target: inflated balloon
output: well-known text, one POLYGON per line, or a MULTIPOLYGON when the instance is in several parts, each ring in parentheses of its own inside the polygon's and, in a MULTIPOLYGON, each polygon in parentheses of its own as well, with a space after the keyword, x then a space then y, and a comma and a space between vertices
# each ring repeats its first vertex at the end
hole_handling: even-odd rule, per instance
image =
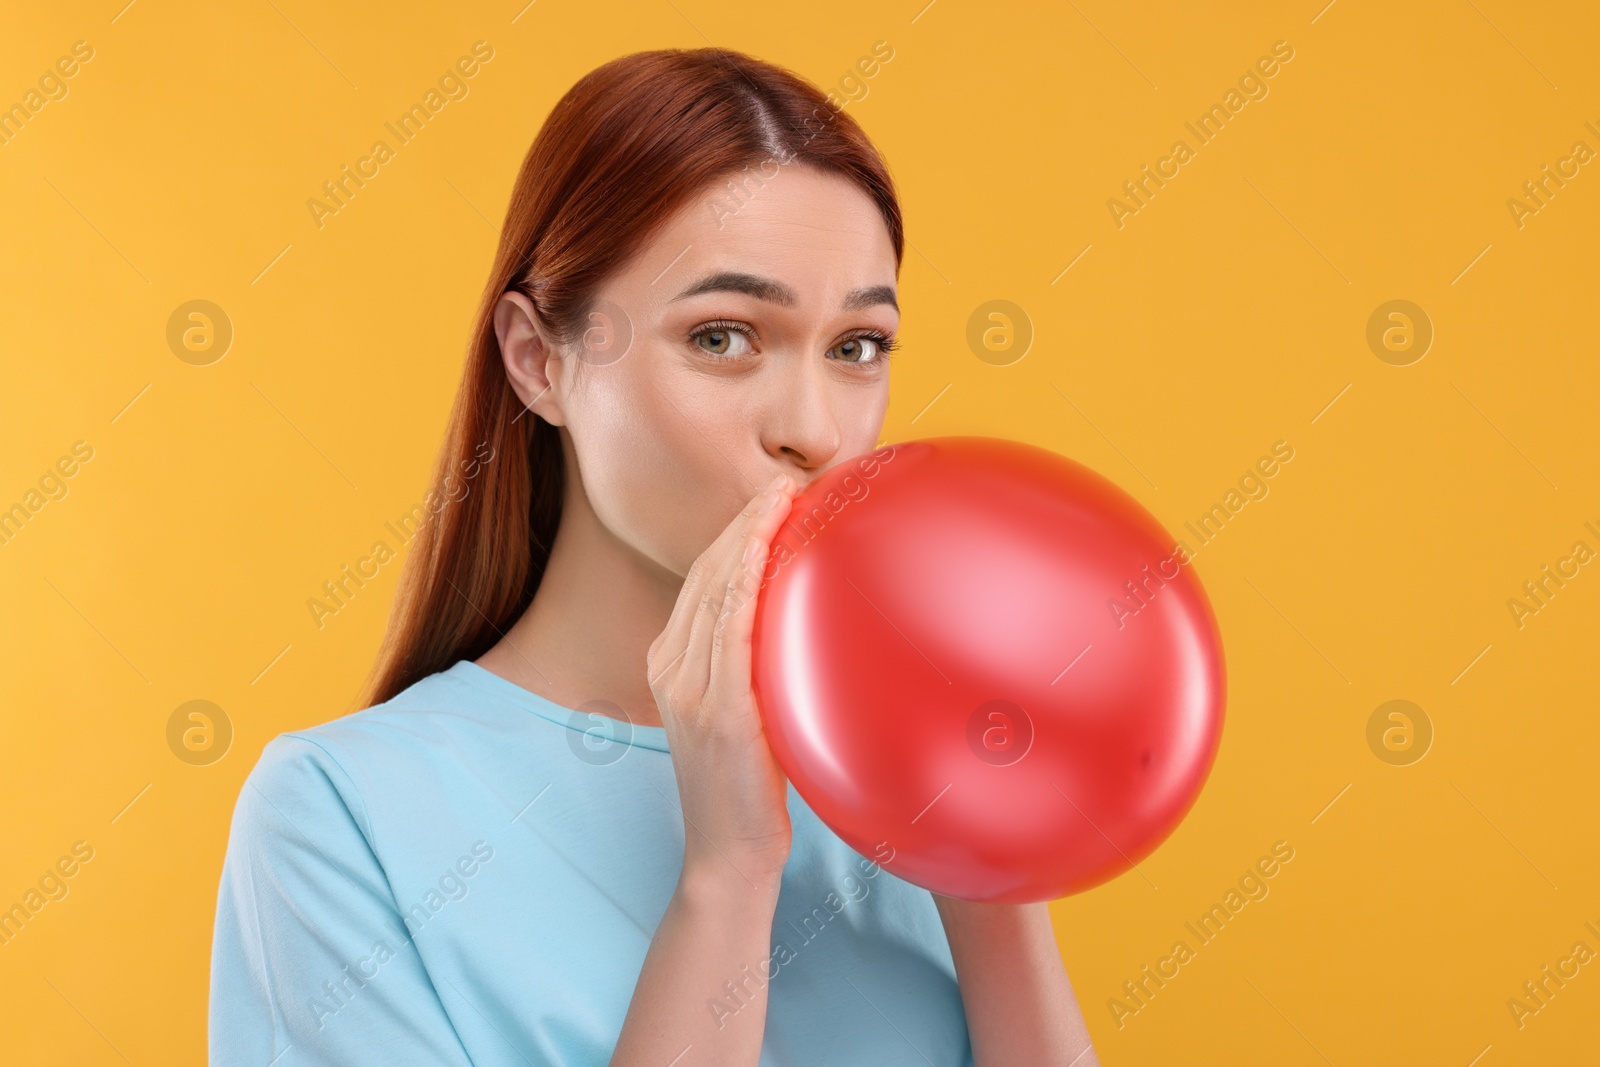
POLYGON ((950 897, 1000 903, 1035 903, 1085 890, 1129 870, 1167 838, 1196 800, 1220 744, 1224 689, 1222 653, 1214 615, 1182 545, 1122 489, 1076 462, 1029 445, 984 437, 949 437, 890 445, 834 467, 800 492, 773 543, 756 608, 752 683, 775 759, 813 811, 848 845, 908 882, 950 897))

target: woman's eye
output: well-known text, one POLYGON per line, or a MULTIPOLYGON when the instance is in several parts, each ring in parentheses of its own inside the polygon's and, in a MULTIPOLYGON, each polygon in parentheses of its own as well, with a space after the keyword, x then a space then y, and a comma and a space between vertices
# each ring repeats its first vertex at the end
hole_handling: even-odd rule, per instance
POLYGON ((692 340, 704 353, 725 358, 737 358, 745 355, 752 351, 749 337, 742 331, 731 327, 715 326, 708 329, 703 329, 692 335, 692 340))
POLYGON ((880 361, 882 357, 892 346, 887 340, 870 335, 865 335, 847 339, 831 348, 829 353, 839 353, 838 358, 845 362, 864 363, 871 363, 880 361))

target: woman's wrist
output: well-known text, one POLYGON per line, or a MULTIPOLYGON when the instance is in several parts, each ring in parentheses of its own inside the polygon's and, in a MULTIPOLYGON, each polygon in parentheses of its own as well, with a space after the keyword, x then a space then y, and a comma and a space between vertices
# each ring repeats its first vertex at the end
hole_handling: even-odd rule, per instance
POLYGON ((760 1057, 767 1009, 766 988, 759 976, 762 959, 768 957, 777 899, 778 880, 742 873, 714 851, 709 859, 686 857, 676 888, 653 935, 611 1062, 615 1067, 655 1067, 682 1059, 685 1049, 693 1047, 694 1062, 719 1067, 755 1064, 760 1057), (734 1001, 724 1001, 730 985, 744 990, 734 1001))
POLYGON ((775 910, 781 884, 781 868, 775 871, 746 871, 735 868, 727 859, 718 856, 709 860, 686 859, 674 894, 696 908, 740 911, 755 907, 770 916, 775 910))

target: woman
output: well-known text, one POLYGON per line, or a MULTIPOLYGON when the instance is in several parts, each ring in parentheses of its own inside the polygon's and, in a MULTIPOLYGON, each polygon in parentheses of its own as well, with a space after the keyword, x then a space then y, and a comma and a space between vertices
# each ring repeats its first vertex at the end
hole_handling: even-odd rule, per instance
POLYGON ((903 234, 889 173, 857 124, 794 74, 732 51, 647 51, 609 62, 580 80, 554 108, 521 167, 430 498, 363 711, 270 741, 240 794, 223 871, 213 951, 210 1040, 213 1063, 284 1067, 307 1064, 782 1064, 1083 1065, 1097 1063, 1052 936, 1047 907, 978 904, 933 896, 856 854, 819 822, 773 761, 750 690, 751 616, 771 540, 800 485, 874 447, 886 409, 903 234))

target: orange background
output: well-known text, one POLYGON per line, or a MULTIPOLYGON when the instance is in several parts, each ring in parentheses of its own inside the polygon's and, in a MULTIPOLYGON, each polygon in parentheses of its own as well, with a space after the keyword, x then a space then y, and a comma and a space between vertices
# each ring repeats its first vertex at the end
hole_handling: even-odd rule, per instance
POLYGON ((1125 486, 1179 536, 1281 440, 1295 453, 1195 559, 1226 637, 1230 700, 1219 760, 1191 816, 1136 872, 1052 906, 1063 956, 1104 1063, 1560 1064, 1592 1058, 1600 1030, 1600 963, 1590 962, 1519 1026, 1507 1003, 1581 942, 1600 953, 1600 823, 1593 798, 1600 564, 1567 562, 1577 541, 1600 551, 1595 298, 1600 166, 1576 163, 1535 214, 1507 206, 1582 141, 1600 151, 1600 18, 1592 5, 1467 2, 1158 4, 815 3, 787 10, 745 3, 370 5, 355 11, 292 0, 221 6, 110 3, 16 8, 0 38, 0 106, 21 100, 79 40, 94 53, 0 150, 4 220, 0 505, 42 503, 0 549, 6 742, 0 752, 0 909, 20 901, 79 840, 94 853, 0 953, 7 1063, 201 1063, 212 917, 229 816, 242 779, 271 736, 347 713, 374 653, 399 569, 393 563, 319 630, 306 602, 421 500, 516 167, 549 108, 582 73, 626 51, 717 43, 775 60, 838 92, 886 153, 904 198, 910 243, 900 285, 904 327, 886 439, 977 433, 1022 439, 1076 457, 1125 486), (342 210, 317 225, 306 205, 480 39, 494 57, 342 210), (186 363, 168 340, 168 320, 191 299, 214 303, 234 334, 225 353, 186 363), (1208 946, 1185 931, 1281 840, 1294 854, 1208 946), (168 721, 191 699, 221 707, 233 738, 195 764, 168 745, 168 721), (1293 53, 1208 144, 1186 130, 1280 42, 1293 53), (1194 154, 1131 215, 1107 204, 1181 139, 1194 154), (1131 1015, 1111 1003, 1182 938, 1196 955, 1131 1015), (1573 575, 1532 615, 1507 606, 1548 564, 1573 575), (1368 320, 1392 299, 1416 309, 1370 346, 1368 320), (1415 708, 1372 743, 1368 721, 1391 699, 1415 708), (45 477, 81 440, 93 454, 57 483, 45 477), (894 52, 869 78, 852 73, 880 40, 894 52))

